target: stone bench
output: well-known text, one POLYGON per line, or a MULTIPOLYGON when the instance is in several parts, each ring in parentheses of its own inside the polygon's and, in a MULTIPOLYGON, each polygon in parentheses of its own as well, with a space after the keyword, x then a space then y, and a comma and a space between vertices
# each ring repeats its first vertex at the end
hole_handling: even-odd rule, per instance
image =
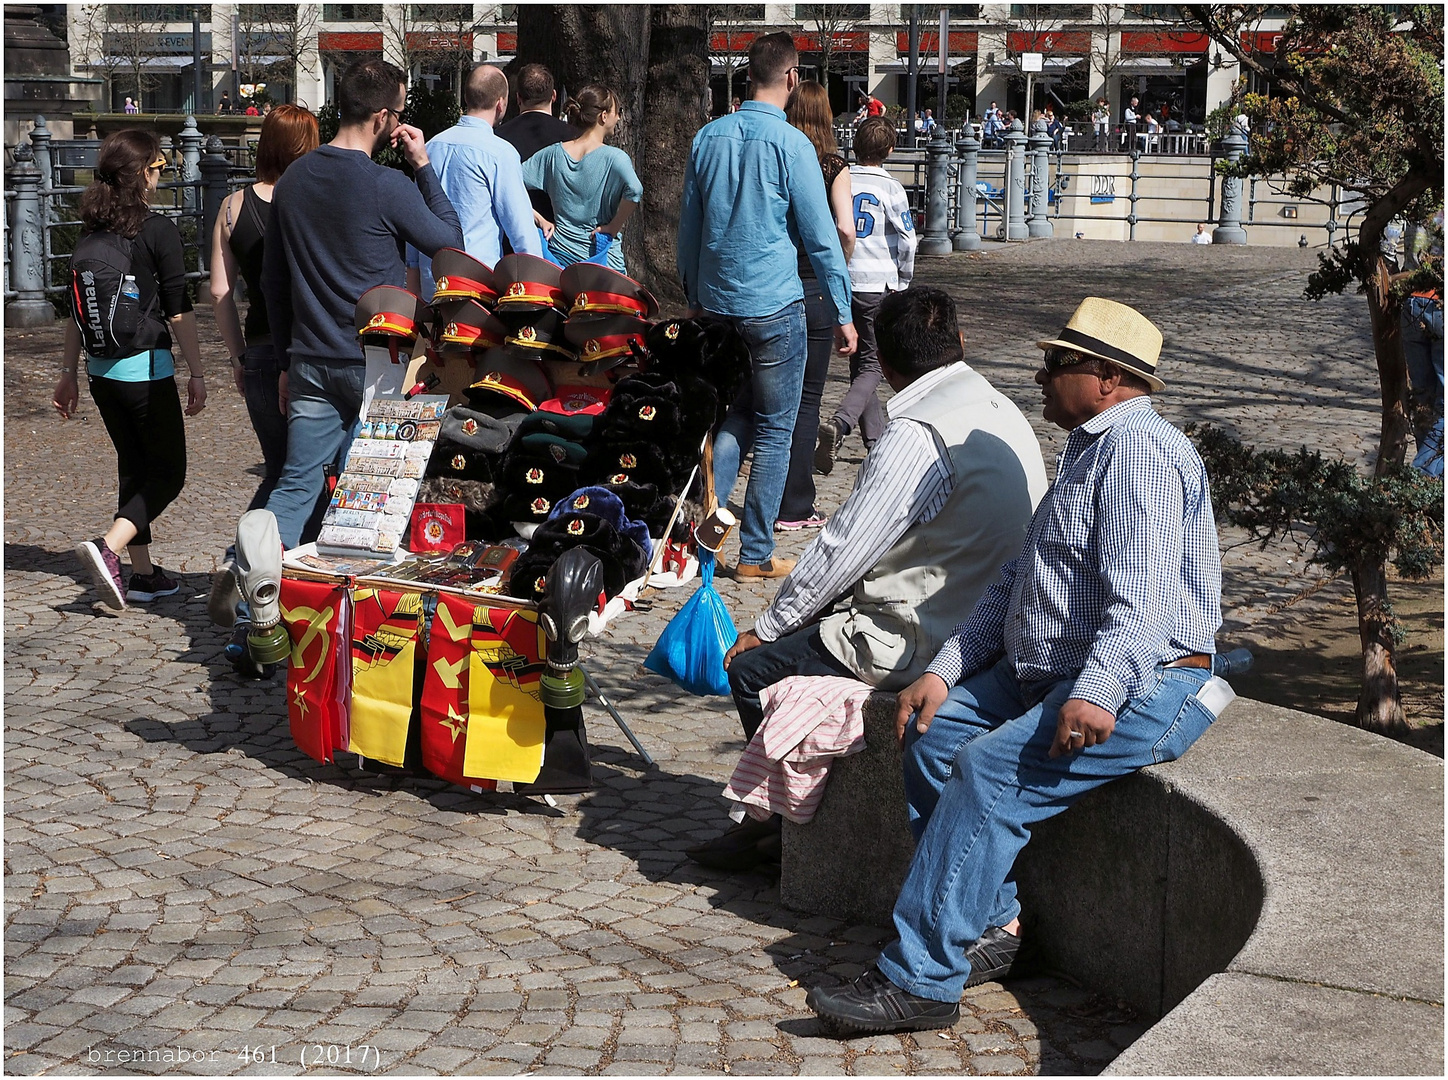
MULTIPOLYGON (((1035 831, 1016 868, 1026 933, 1049 964, 1089 988, 1127 1002, 1155 1024, 1106 1070, 1118 1074, 1444 1073, 1443 762, 1418 750, 1318 717, 1239 698, 1184 758, 1108 784, 1035 831), (1105 912, 1113 929, 1107 937, 1094 924, 1105 912)), ((912 854, 890 695, 875 695, 866 707, 866 751, 835 762, 821 807, 810 825, 785 825, 780 893, 783 904, 799 910, 885 927, 912 854)))

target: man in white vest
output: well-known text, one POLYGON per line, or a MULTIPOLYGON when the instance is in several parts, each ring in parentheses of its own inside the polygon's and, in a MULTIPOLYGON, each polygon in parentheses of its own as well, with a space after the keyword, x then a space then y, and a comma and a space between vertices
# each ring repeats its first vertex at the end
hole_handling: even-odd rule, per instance
MULTIPOLYGON (((953 300, 940 289, 917 287, 885 296, 878 309, 876 333, 883 376, 896 393, 887 406, 888 424, 859 471, 854 490, 803 555, 753 629, 742 633, 724 661, 746 738, 751 738, 763 720, 760 691, 789 676, 847 675, 884 690, 902 690, 922 674, 964 612, 970 610, 1004 564, 1019 552, 1029 519, 1048 486, 1038 441, 1020 410, 966 363, 953 300), (834 612, 835 601, 847 593, 848 602, 834 612)), ((687 853, 696 862, 722 869, 745 869, 774 856, 782 823, 777 815, 763 823, 749 820, 687 853)))

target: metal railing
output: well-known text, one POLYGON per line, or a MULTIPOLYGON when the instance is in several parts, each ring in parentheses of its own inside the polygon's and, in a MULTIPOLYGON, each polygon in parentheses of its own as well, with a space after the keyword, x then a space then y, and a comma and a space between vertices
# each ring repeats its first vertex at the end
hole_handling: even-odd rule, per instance
MULTIPOLYGON (((43 117, 38 117, 29 138, 10 150, 11 164, 6 173, 4 231, 4 299, 8 316, 14 325, 29 325, 51 318, 52 302, 68 290, 68 260, 80 231, 78 201, 87 184, 59 182, 85 175, 94 165, 98 141, 54 142, 43 117)), ((208 139, 197 130, 194 117, 189 117, 175 141, 164 135, 161 140, 173 179, 162 180, 152 201, 152 209, 174 220, 181 231, 188 281, 198 283, 209 277, 212 229, 221 204, 227 194, 252 181, 252 148, 224 145, 215 135, 208 139)))
MULTIPOLYGON (((1055 235, 1067 197, 1092 198, 1072 189, 1082 178, 1069 151, 1051 150, 1043 135, 1028 139, 1017 129, 1018 140, 1005 150, 983 150, 975 139, 965 136, 927 149, 923 166, 911 162, 916 176, 925 173, 925 188, 911 192, 911 204, 923 226, 923 236, 934 236, 937 248, 948 241, 952 250, 974 250, 982 239, 1008 240, 1055 235), (1019 222, 1010 220, 1013 161, 1020 173, 1016 181, 1021 202, 1019 222), (945 198, 933 203, 927 191, 934 182, 943 185, 945 198)), ((1239 159, 1246 146, 1230 138, 1210 145, 1200 176, 1152 176, 1141 173, 1142 152, 1125 155, 1130 163, 1126 176, 1103 178, 1122 181, 1127 190, 1101 195, 1091 215, 1066 220, 1124 226, 1127 240, 1136 240, 1138 225, 1209 223, 1223 230, 1228 243, 1246 243, 1249 230, 1290 229, 1303 237, 1320 229, 1329 248, 1352 236, 1361 207, 1346 208, 1342 191, 1335 186, 1311 199, 1287 198, 1282 178, 1225 179, 1217 171, 1217 161, 1239 159), (1282 208, 1305 202, 1326 206, 1326 219, 1312 222, 1276 216, 1282 208)), ((895 172, 896 157, 893 153, 887 166, 895 172)))

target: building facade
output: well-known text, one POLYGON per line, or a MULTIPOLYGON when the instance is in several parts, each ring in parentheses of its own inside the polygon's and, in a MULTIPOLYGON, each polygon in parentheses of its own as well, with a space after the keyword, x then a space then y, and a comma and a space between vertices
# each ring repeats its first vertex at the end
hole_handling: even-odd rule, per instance
MULTIPOLYGON (((941 14, 945 13, 947 117, 978 116, 993 101, 1020 113, 1026 110, 1027 54, 1038 54, 1041 71, 1030 74, 1032 104, 1078 115, 1085 103, 1105 96, 1117 121, 1132 95, 1156 112, 1162 106, 1184 123, 1197 124, 1228 98, 1239 73, 1233 59, 1210 47, 1205 37, 1185 29, 1176 5, 986 4, 949 7, 873 3, 716 5, 710 37, 714 112, 723 113, 732 98, 748 96, 742 65, 755 35, 783 28, 794 33, 807 74, 825 83, 838 113, 853 113, 858 94, 867 91, 889 105, 904 105, 908 94, 912 9, 918 34, 917 103, 934 109, 939 99, 941 14)), ((223 91, 243 109, 259 92, 271 101, 296 101, 315 108, 330 100, 336 75, 358 57, 383 56, 435 88, 453 88, 472 61, 508 62, 517 48, 517 5, 505 4, 85 4, 65 6, 75 73, 105 78, 110 108, 121 112, 128 96, 144 111, 215 112, 223 91)), ((1271 7, 1248 43, 1269 51, 1287 10, 1271 7)))

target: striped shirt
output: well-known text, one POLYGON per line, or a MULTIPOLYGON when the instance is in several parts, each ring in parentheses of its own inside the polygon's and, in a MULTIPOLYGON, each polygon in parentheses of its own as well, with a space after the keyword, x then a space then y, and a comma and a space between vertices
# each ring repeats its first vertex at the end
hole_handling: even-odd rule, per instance
POLYGON ((952 686, 1004 655, 1023 684, 1074 677, 1073 695, 1114 713, 1146 691, 1158 665, 1195 653, 1212 653, 1221 618, 1221 576, 1219 548, 1204 464, 1187 438, 1153 411, 1149 397, 1137 397, 1117 404, 1072 430, 1058 462, 1057 480, 1034 513, 1020 557, 1002 567, 1001 578, 987 590, 968 619, 949 638, 928 669, 952 686))
POLYGON ((853 290, 864 294, 907 289, 912 281, 917 239, 905 190, 883 167, 855 165, 850 168, 856 236, 856 244, 848 265, 853 290))
POLYGON ((955 488, 948 451, 939 436, 929 425, 897 415, 927 397, 938 384, 957 373, 961 365, 951 364, 926 373, 892 397, 885 407, 891 419, 859 470, 852 492, 802 555, 794 570, 786 577, 770 606, 758 618, 754 632, 767 643, 806 625, 844 593, 850 591, 912 525, 929 521, 939 513, 955 488))

